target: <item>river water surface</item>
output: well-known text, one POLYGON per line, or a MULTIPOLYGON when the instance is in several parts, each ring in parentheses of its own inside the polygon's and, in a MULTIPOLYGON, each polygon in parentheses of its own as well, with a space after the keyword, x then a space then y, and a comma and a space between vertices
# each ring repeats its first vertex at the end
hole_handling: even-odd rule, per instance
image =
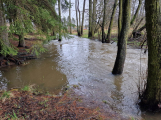
POLYGON ((138 97, 138 88, 139 80, 144 79, 146 75, 147 63, 147 54, 145 54, 139 49, 133 49, 129 47, 127 49, 127 53, 125 65, 123 74, 115 76, 111 74, 112 69, 115 61, 117 51, 117 47, 116 43, 110 44, 102 44, 101 42, 73 36, 73 38, 69 39, 63 39, 62 42, 52 41, 45 46, 49 51, 41 55, 39 59, 28 61, 26 65, 16 66, 1 69, 0 74, 0 89, 7 90, 13 88, 22 87, 26 85, 32 84, 36 84, 42 89, 46 91, 54 92, 55 94, 59 94, 63 88, 67 86, 78 85, 82 94, 88 98, 92 100, 100 101, 101 102, 106 101, 105 105, 109 106, 112 110, 116 111, 125 116, 143 117, 149 120, 161 120, 161 114, 149 114, 142 112, 136 104, 138 97))

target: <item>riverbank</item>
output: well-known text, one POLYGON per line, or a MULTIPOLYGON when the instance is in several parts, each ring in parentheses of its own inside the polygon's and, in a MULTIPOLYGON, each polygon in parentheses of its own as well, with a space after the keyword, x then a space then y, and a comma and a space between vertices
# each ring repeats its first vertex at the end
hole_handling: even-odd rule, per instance
POLYGON ((14 119, 55 119, 77 120, 75 119, 81 120, 85 119, 90 120, 118 120, 125 120, 125 118, 123 118, 117 114, 108 113, 103 111, 103 110, 98 107, 95 108, 91 106, 85 107, 86 103, 81 99, 81 96, 76 95, 73 89, 68 89, 70 90, 65 91, 64 95, 60 96, 53 95, 48 93, 46 94, 41 93, 35 90, 28 86, 25 86, 24 88, 20 90, 16 89, 13 89, 9 91, 0 93, 0 118, 1 120, 14 119))

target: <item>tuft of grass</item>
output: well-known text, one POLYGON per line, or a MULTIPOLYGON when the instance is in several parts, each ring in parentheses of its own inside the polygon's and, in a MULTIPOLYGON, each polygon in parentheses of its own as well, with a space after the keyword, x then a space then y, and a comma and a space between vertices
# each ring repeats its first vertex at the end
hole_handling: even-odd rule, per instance
POLYGON ((18 118, 15 112, 14 111, 13 109, 13 115, 11 115, 11 119, 16 120, 18 120, 18 118))
POLYGON ((32 84, 34 85, 27 85, 23 87, 25 88, 22 88, 22 92, 23 91, 33 92, 34 90, 34 86, 36 85, 32 84))
POLYGON ((10 98, 14 96, 10 91, 4 91, 0 98, 1 101, 2 99, 2 102, 5 102, 5 100, 10 98))
POLYGON ((106 104, 108 104, 107 101, 103 100, 102 102, 106 104))
POLYGON ((7 91, 3 92, 3 93, 1 97, 2 98, 9 98, 10 96, 11 91, 10 93, 10 91, 7 91))
POLYGON ((30 90, 29 86, 25 86, 23 89, 22 87, 22 91, 29 91, 30 90))

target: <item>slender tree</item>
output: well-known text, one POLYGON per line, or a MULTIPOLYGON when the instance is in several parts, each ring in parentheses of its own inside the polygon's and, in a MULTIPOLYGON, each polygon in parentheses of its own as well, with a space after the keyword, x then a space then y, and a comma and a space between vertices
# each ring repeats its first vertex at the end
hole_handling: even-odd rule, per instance
POLYGON ((106 40, 107 43, 110 43, 111 35, 112 28, 113 24, 114 16, 115 15, 118 2, 118 0, 115 0, 112 13, 110 23, 108 30, 108 32, 106 40))
POLYGON ((83 4, 83 8, 82 19, 81 34, 82 36, 83 34, 84 23, 84 19, 85 7, 86 0, 84 0, 83 4))
POLYGON ((123 5, 123 22, 120 36, 119 39, 121 40, 118 40, 118 48, 117 55, 114 66, 112 73, 113 74, 122 74, 124 66, 124 64, 126 56, 126 48, 128 36, 129 31, 130 27, 130 23, 131 7, 131 0, 124 0, 123 5))
POLYGON ((61 41, 61 2, 62 1, 58 0, 58 4, 59 14, 60 23, 59 21, 59 37, 58 41, 61 41))
POLYGON ((96 8, 97 0, 93 0, 93 8, 92 21, 92 37, 94 37, 94 33, 96 24, 95 20, 96 22, 96 8))
POLYGON ((76 15, 77 29, 77 33, 79 37, 80 35, 80 18, 79 5, 79 0, 75 0, 75 7, 76 15), (79 18, 78 16, 79 13, 79 18))
POLYGON ((147 107, 153 108, 157 108, 161 98, 161 18, 160 20, 161 12, 161 1, 159 0, 145 0, 146 18, 147 39, 148 41, 148 71, 147 86, 145 92, 144 91, 142 102, 149 106, 147 107))
POLYGON ((70 4, 69 9, 69 19, 70 27, 69 25, 70 29, 69 27, 70 31, 70 34, 72 34, 71 21, 71 0, 69 0, 69 6, 70 4))
POLYGON ((92 37, 92 30, 91 32, 92 28, 92 0, 89 0, 89 23, 88 36, 89 38, 92 37))
POLYGON ((105 27, 106 13, 107 0, 104 0, 104 12, 103 16, 102 29, 102 43, 105 43, 105 33, 104 29, 105 27))
POLYGON ((122 17, 123 13, 123 0, 119 0, 119 11, 118 24, 118 41, 121 33, 122 25, 122 19, 123 15, 122 17))
POLYGON ((132 26, 138 14, 142 4, 142 0, 139 0, 139 3, 135 13, 131 20, 130 25, 132 26))

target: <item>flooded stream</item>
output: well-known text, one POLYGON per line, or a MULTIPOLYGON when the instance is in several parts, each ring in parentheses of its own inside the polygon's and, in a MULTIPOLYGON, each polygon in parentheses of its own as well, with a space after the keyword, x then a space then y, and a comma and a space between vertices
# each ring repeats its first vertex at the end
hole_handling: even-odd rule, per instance
POLYGON ((136 103, 138 99, 138 88, 139 80, 143 78, 146 74, 147 64, 147 54, 145 54, 139 49, 131 49, 129 46, 127 49, 127 53, 125 65, 123 74, 115 76, 111 74, 112 69, 115 61, 117 51, 117 47, 116 43, 110 44, 102 44, 101 42, 73 36, 73 39, 65 39, 61 42, 55 41, 51 41, 48 45, 44 45, 49 51, 43 54, 39 59, 29 61, 25 64, 27 65, 15 66, 1 69, 0 74, 0 89, 6 90, 12 88, 22 87, 26 85, 33 84, 37 84, 42 90, 53 92, 58 95, 62 89, 67 86, 78 85, 80 88, 80 93, 89 99, 102 102, 102 101, 106 101, 108 106, 114 111, 116 111, 126 116, 144 117, 148 120, 161 120, 161 116, 159 113, 158 115, 146 114, 140 110, 136 103))

